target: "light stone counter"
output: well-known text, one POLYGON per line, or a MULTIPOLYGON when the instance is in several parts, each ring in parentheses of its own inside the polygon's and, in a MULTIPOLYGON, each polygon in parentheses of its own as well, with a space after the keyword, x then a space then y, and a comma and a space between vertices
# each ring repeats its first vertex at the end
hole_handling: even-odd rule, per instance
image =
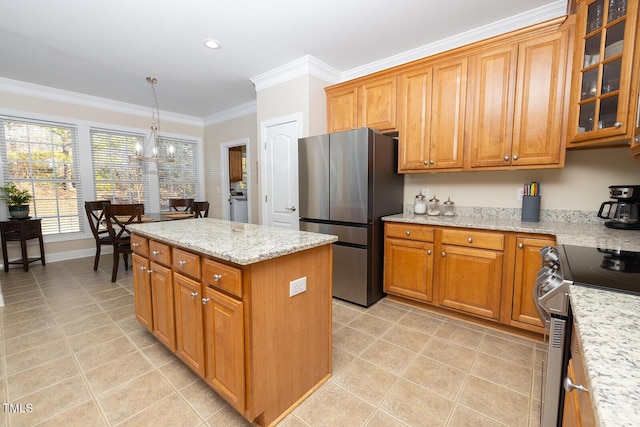
POLYGON ((577 332, 582 345, 588 382, 585 386, 589 389, 598 425, 605 427, 639 426, 640 422, 640 296, 620 292, 604 290, 577 285, 572 285, 570 289, 570 296, 577 332))
POLYGON ((158 240, 200 253, 241 265, 247 265, 316 247, 337 241, 337 236, 308 232, 297 231, 222 220, 211 218, 190 219, 134 224, 127 227, 134 233, 150 238, 158 240))

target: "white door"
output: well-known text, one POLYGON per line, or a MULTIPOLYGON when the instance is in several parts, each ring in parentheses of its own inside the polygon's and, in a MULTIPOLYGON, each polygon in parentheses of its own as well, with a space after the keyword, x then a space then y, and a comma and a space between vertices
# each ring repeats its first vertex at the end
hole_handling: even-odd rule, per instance
POLYGON ((295 115, 263 122, 262 126, 263 156, 263 178, 262 197, 263 207, 262 211, 263 225, 297 230, 299 229, 298 204, 298 158, 297 147, 301 120, 299 115, 295 115))

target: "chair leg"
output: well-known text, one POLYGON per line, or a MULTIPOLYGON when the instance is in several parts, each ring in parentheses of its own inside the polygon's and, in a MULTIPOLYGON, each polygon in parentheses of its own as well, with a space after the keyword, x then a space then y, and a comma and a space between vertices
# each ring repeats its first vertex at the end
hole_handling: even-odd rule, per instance
POLYGON ((123 258, 124 262, 125 270, 128 270, 129 264, 128 258, 128 254, 127 253, 123 253, 123 258))
POLYGON ((99 261, 101 253, 101 246, 99 243, 97 246, 95 258, 94 262, 94 266, 93 270, 95 271, 98 269, 99 261))
POLYGON ((116 281, 119 261, 119 254, 117 250, 114 250, 113 264, 111 281, 112 283, 116 281))

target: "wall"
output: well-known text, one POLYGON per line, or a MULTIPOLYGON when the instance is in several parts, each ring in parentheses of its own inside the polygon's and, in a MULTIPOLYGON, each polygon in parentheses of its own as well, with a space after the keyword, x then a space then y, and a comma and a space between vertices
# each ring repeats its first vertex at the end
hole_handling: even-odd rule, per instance
POLYGON ((258 211, 259 203, 259 174, 258 166, 259 156, 257 130, 257 117, 255 113, 218 123, 207 125, 204 130, 204 153, 206 198, 210 201, 210 208, 209 217, 222 218, 222 208, 223 198, 221 193, 222 179, 222 169, 220 155, 220 144, 249 138, 247 149, 251 164, 247 165, 250 170, 251 176, 249 186, 250 191, 249 198, 249 218, 252 223, 258 223, 259 217, 258 211))
POLYGON ((640 185, 640 162, 632 160, 628 148, 599 149, 567 151, 565 168, 559 169, 535 170, 419 174, 405 175, 404 203, 412 205, 415 197, 423 187, 429 188, 431 197, 435 194, 443 202, 449 197, 459 206, 472 206, 520 208, 522 203, 516 199, 517 190, 526 182, 537 181, 541 182, 541 209, 565 209, 589 211, 597 211, 602 202, 609 199, 608 185, 640 185))

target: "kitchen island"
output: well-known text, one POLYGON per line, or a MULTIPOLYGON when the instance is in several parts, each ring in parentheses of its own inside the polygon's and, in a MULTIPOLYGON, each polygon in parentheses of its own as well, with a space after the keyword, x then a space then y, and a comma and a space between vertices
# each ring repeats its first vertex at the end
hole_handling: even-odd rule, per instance
POLYGON ((129 227, 132 233, 134 285, 137 318, 153 335, 195 372, 248 421, 264 426, 275 424, 331 375, 332 242, 337 240, 336 236, 280 229, 207 218, 138 224, 129 227))

